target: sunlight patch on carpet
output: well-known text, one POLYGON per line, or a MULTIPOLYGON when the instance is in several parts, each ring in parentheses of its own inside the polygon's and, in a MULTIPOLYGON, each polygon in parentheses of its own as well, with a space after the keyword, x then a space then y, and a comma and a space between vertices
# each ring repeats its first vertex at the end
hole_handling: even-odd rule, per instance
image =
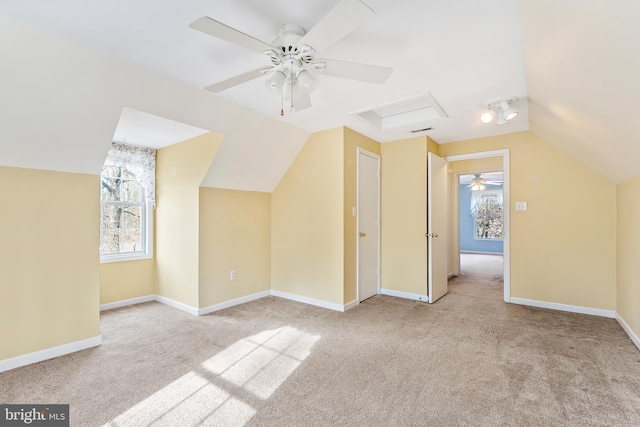
MULTIPOLYGON (((271 330, 267 330, 238 341, 201 364, 205 370, 220 379, 235 386, 240 387, 262 399, 268 399, 309 355, 320 336, 308 334, 289 326, 271 330)), ((256 410, 209 380, 194 372, 189 372, 131 408, 103 427, 148 426, 192 426, 204 424, 208 425, 243 426, 255 415, 256 410)))
POLYGON ((319 340, 320 336, 308 334, 289 326, 272 330, 264 331, 260 333, 238 341, 202 364, 206 370, 233 384, 246 390, 263 399, 269 398, 277 389, 295 370, 310 353, 313 346, 319 340))
POLYGON ((193 372, 189 372, 120 415, 105 426, 113 427, 165 426, 194 426, 202 423, 207 424, 231 426, 243 426, 256 412, 253 408, 211 383, 206 379, 193 372))

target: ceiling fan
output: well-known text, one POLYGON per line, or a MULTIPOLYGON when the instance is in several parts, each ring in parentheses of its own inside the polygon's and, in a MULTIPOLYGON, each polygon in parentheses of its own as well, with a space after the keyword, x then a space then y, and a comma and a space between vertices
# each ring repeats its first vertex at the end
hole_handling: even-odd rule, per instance
MULTIPOLYGON (((311 107, 310 93, 316 89, 318 83, 311 73, 379 84, 385 83, 393 68, 322 58, 315 58, 315 52, 324 50, 363 24, 374 16, 374 11, 359 0, 343 0, 335 7, 307 33, 299 24, 283 24, 278 31, 279 37, 270 44, 254 38, 209 17, 201 17, 188 26, 194 29, 267 56, 271 64, 267 66, 241 74, 205 87, 208 91, 219 92, 271 73, 265 84, 270 92, 280 95, 283 103, 285 99, 290 101, 291 111, 299 111, 311 107)), ((280 114, 285 115, 282 107, 280 114)))
POLYGON ((474 191, 481 190, 485 189, 485 185, 499 185, 503 184, 503 181, 490 181, 481 177, 481 174, 474 174, 474 177, 470 181, 467 187, 474 191))

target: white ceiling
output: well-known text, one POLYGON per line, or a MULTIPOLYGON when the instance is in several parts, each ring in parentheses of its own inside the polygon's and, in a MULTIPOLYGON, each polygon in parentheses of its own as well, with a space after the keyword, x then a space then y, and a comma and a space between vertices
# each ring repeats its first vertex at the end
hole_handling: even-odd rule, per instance
MULTIPOLYGON (((640 27, 636 23, 640 2, 633 0, 485 0, 428 1, 424 0, 362 0, 376 12, 375 18, 318 55, 325 57, 392 67, 394 71, 383 86, 319 76, 320 86, 312 95, 313 108, 279 117, 280 99, 266 90, 261 78, 215 95, 201 89, 205 86, 265 65, 265 57, 189 28, 188 23, 207 15, 261 40, 271 43, 280 25, 293 22, 310 29, 337 4, 338 0, 263 1, 259 0, 151 0, 90 2, 83 0, 0 0, 0 12, 56 34, 104 55, 89 67, 75 62, 67 67, 94 71, 93 81, 105 81, 99 67, 111 56, 110 68, 120 61, 174 81, 202 95, 197 95, 147 76, 152 82, 136 95, 155 108, 138 109, 180 121, 181 114, 164 114, 163 94, 148 92, 150 87, 167 88, 173 102, 182 98, 198 101, 182 115, 186 123, 225 134, 225 142, 206 180, 209 186, 270 191, 304 142, 305 133, 345 125, 381 143, 411 137, 408 128, 378 130, 349 113, 429 92, 448 116, 418 127, 434 127, 425 133, 440 143, 521 131, 529 129, 561 150, 568 153, 616 183, 640 175, 640 127, 635 124, 636 100, 640 98, 640 27), (483 125, 477 119, 491 99, 516 96, 520 115, 506 126, 483 125), (197 109, 207 103, 200 96, 212 101, 209 106, 239 105, 227 121, 225 109, 207 126, 206 108, 200 116, 197 109), (264 125, 285 133, 267 136, 270 144, 254 137, 264 125), (270 184, 257 187, 268 171, 270 184), (223 130, 219 123, 230 123, 223 130)), ((40 51, 18 51, 24 41, 6 33, 4 50, 13 56, 1 58, 4 69, 25 80, 25 87, 11 88, 11 82, 0 82, 18 100, 18 90, 35 92, 37 87, 27 87, 32 66, 49 66, 59 53, 44 35, 33 33, 32 45, 48 45, 40 51)), ((47 168, 47 164, 23 145, 24 138, 0 142, 5 154, 14 149, 13 157, 4 164, 47 168)), ((6 123, 14 127, 10 135, 20 135, 23 118, 15 107, 5 106, 6 123)), ((99 122, 87 113, 86 134, 106 131, 113 118, 99 122)), ((127 67, 128 79, 110 79, 114 89, 121 80, 133 84, 140 76, 127 67)), ((61 67, 49 83, 67 79, 61 67)), ((131 138, 136 129, 132 121, 122 138, 131 138)), ((45 135, 47 129, 29 128, 26 134, 45 135)), ((47 99, 53 100, 57 93, 50 85, 47 99)), ((52 129, 55 119, 44 117, 52 129)), ((65 171, 76 164, 63 162, 65 171)), ((57 143, 67 143, 61 132, 57 143)), ((123 100, 127 94, 116 94, 123 100)))
MULTIPOLYGON (((509 0, 439 2, 411 0, 364 0, 376 13, 374 18, 323 52, 318 56, 391 67, 395 70, 385 84, 377 85, 319 75, 320 87, 311 95, 314 108, 279 117, 280 99, 265 89, 263 77, 216 95, 310 132, 345 125, 380 142, 415 137, 408 130, 426 127, 434 127, 426 133, 439 143, 528 129, 520 2, 509 0), (381 132, 349 113, 429 92, 449 117, 381 132), (480 125, 477 118, 492 98, 518 96, 520 116, 507 126, 480 125)), ((96 2, 81 0, 2 0, 0 4, 0 13, 15 17, 64 36, 93 49, 131 62, 160 74, 198 88, 268 64, 267 57, 188 28, 189 23, 203 16, 209 16, 268 43, 276 39, 278 27, 286 23, 297 23, 309 30, 337 4, 339 0, 277 0, 266 2, 258 0, 179 1, 175 0, 115 0, 96 2)))

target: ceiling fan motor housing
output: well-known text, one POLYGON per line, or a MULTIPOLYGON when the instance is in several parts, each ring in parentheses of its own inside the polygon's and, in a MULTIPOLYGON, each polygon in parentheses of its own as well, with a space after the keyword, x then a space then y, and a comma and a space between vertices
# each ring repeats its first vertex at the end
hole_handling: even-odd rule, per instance
MULTIPOLYGON (((310 47, 305 45, 305 46, 298 47, 298 43, 305 33, 305 31, 303 27, 297 24, 285 24, 280 27, 278 33, 280 37, 273 41, 271 45, 278 49, 278 53, 281 58, 283 63, 285 59, 293 59, 297 60, 301 63, 309 63, 313 58, 313 54, 314 50, 310 47)), ((271 57, 271 59, 275 66, 275 58, 271 57)))

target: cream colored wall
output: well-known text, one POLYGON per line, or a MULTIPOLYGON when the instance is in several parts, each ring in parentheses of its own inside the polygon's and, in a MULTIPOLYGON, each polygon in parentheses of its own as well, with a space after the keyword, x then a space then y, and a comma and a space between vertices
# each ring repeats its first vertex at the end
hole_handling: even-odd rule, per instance
POLYGON ((635 335, 640 337, 640 261, 640 215, 640 176, 617 186, 617 299, 616 310, 633 331, 635 335))
POLYGON ((362 148, 373 153, 380 155, 381 151, 381 144, 348 128, 344 128, 344 302, 348 303, 357 299, 357 224, 357 218, 352 215, 352 208, 357 206, 357 170, 358 148, 362 148))
POLYGON ((100 264, 100 304, 105 304, 139 297, 151 295, 155 294, 155 269, 156 271, 155 259, 140 260, 121 262, 104 263, 100 264))
POLYGON ((547 143, 530 132, 512 134, 444 144, 440 145, 440 155, 444 156, 510 148, 511 194, 511 297, 521 298, 609 310, 614 310, 616 305, 616 187, 613 183, 547 143), (528 211, 515 211, 514 206, 516 201, 527 201, 528 211))
POLYGON ((6 167, 0 167, 0 192, 4 201, 0 213, 0 354, 0 360, 70 343, 99 335, 99 235, 98 231, 99 207, 99 176, 6 167))
POLYGON ((271 277, 271 194, 267 193, 207 188, 200 188, 200 214, 199 269, 200 307, 206 307, 218 303, 269 290, 271 277), (236 270, 236 280, 230 281, 230 270, 236 270))
POLYGON ((344 255, 344 165, 343 128, 337 128, 312 134, 272 194, 271 207, 272 230, 271 255, 271 289, 343 305, 344 255))
POLYGON ((427 255, 426 224, 427 162, 428 140, 422 137, 381 144, 382 163, 381 173, 381 288, 422 295, 427 295, 427 255))
POLYGON ((455 181, 455 174, 465 174, 494 171, 501 171, 503 168, 503 161, 502 157, 491 157, 487 158, 450 162, 449 163, 449 168, 452 172, 450 176, 453 184, 455 181))
POLYGON ((198 263, 199 241, 199 187, 215 156, 223 140, 220 134, 208 133, 201 136, 158 150, 156 162, 156 239, 157 289, 158 295, 183 303, 195 308, 199 307, 198 263))

